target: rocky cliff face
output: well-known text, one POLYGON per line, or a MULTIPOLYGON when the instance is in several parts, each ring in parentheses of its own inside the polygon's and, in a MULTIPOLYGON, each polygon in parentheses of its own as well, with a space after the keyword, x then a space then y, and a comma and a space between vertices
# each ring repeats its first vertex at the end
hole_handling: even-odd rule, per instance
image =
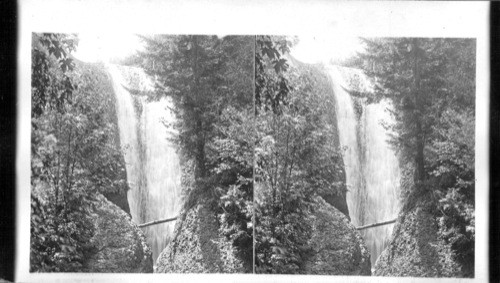
MULTIPOLYGON (((317 192, 326 202, 334 207, 344 214, 349 220, 350 218, 346 198, 347 189, 346 186, 346 176, 344 162, 340 153, 337 157, 336 162, 339 166, 338 170, 334 170, 333 173, 332 179, 337 181, 337 184, 335 188, 330 188, 318 189, 317 192)), ((330 76, 328 74, 324 66, 317 64, 309 64, 301 63, 291 56, 289 56, 291 64, 298 68, 299 71, 311 78, 312 88, 325 95, 330 100, 334 95, 330 76)), ((331 107, 322 118, 329 125, 330 133, 333 138, 330 142, 330 146, 336 148, 340 151, 339 131, 338 127, 337 114, 334 107, 331 107)), ((331 105, 331 101, 330 104, 325 101, 326 105, 331 105)))
POLYGON ((304 266, 305 274, 351 275, 370 275, 370 255, 362 239, 360 234, 350 222, 344 214, 318 196, 314 209, 312 236, 309 241, 309 245, 312 249, 309 257, 304 266))
POLYGON ((232 246, 224 237, 219 236, 218 230, 219 228, 216 216, 211 210, 208 204, 201 200, 187 211, 182 214, 176 225, 173 239, 163 251, 157 259, 155 272, 160 273, 240 273, 251 272, 236 255, 232 246))
POLYGON ((439 238, 438 233, 438 225, 429 205, 419 202, 413 209, 408 212, 401 214, 395 226, 392 239, 388 247, 381 255, 375 265, 374 270, 374 275, 381 276, 400 276, 423 277, 463 277, 460 265, 452 259, 452 252, 449 245, 439 238))
POLYGON ((379 276, 399 276, 422 277, 465 277, 460 264, 453 259, 453 253, 449 244, 439 237, 439 226, 436 217, 434 201, 429 192, 423 188, 416 190, 413 180, 414 166, 411 162, 407 162, 402 166, 401 185, 401 194, 403 199, 405 199, 403 208, 394 227, 393 233, 389 245, 381 254, 374 267, 374 275, 379 276))
POLYGON ((130 273, 153 272, 153 267, 152 254, 150 248, 147 246, 145 238, 142 232, 131 220, 129 215, 117 206, 109 201, 99 194, 95 214, 95 233, 92 238, 91 241, 95 248, 84 264, 82 271, 87 272, 130 273))

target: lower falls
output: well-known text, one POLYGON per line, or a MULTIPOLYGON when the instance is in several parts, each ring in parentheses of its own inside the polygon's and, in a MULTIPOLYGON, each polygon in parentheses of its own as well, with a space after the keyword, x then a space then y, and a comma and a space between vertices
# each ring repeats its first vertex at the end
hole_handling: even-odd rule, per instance
MULTIPOLYGON (((125 159, 129 189, 127 196, 133 221, 138 224, 160 219, 175 217, 179 214, 181 186, 181 169, 175 147, 169 139, 172 133, 166 125, 174 121, 173 113, 168 109, 170 102, 165 98, 155 101, 148 101, 147 96, 142 94, 152 91, 152 84, 150 80, 142 70, 137 68, 113 65, 108 65, 108 70, 112 78, 116 101, 117 117, 120 134, 120 140, 125 159)), ((175 221, 141 228, 144 232, 153 254, 154 262, 172 237, 175 221)))
MULTIPOLYGON (((353 84, 365 91, 369 91, 370 85, 365 76, 357 70, 343 67, 331 66, 329 70, 336 103, 336 113, 338 125, 340 146, 344 149, 343 154, 348 192, 346 197, 351 220, 356 227, 396 219, 399 209, 400 170, 398 158, 388 142, 388 130, 382 125, 393 123, 393 119, 387 109, 390 105, 387 101, 383 100, 377 103, 367 104, 359 98, 354 98, 347 90, 351 88, 353 84)), ((380 254, 386 247, 391 236, 394 224, 390 224, 366 229, 360 231, 371 254, 372 269, 380 254)))

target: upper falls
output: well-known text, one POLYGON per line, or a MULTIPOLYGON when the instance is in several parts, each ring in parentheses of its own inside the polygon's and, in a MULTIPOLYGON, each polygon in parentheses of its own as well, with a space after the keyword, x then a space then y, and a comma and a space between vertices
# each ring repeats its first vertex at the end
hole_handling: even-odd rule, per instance
MULTIPOLYGON (((120 140, 126 164, 127 178, 130 189, 127 196, 133 221, 139 224, 155 220, 174 217, 178 215, 180 207, 179 203, 181 188, 181 170, 178 156, 174 147, 169 140, 168 124, 174 122, 174 116, 168 108, 170 102, 165 97, 157 101, 148 101, 146 93, 153 90, 151 81, 141 69, 114 65, 109 65, 108 70, 112 78, 116 101, 117 117, 120 134, 120 140)), ((142 228, 153 253, 153 260, 155 260, 168 243, 173 233, 175 221, 142 228)))
MULTIPOLYGON (((366 104, 360 99, 356 102, 346 90, 355 87, 365 91, 369 90, 370 86, 365 76, 357 70, 332 66, 329 71, 332 81, 336 104, 336 111, 339 133, 339 139, 343 152, 343 157, 345 168, 348 191, 346 195, 350 218, 355 226, 360 226, 395 219, 399 210, 399 200, 400 174, 399 161, 393 150, 388 143, 388 130, 382 125, 393 123, 393 119, 387 109, 391 105, 383 99, 380 103, 366 104)), ((372 267, 381 253, 387 245, 392 233, 393 224, 366 229, 360 231, 371 254, 372 267)))

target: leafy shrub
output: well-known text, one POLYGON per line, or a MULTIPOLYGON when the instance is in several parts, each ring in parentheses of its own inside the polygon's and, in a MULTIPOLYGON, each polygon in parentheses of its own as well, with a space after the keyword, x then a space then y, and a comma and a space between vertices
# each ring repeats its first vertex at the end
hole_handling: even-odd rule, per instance
POLYGON ((120 151, 114 114, 114 106, 110 80, 99 65, 91 66, 73 62, 69 55, 77 43, 77 38, 69 35, 51 34, 33 34, 32 86, 33 110, 32 114, 31 183, 32 190, 31 243, 31 271, 78 271, 89 252, 93 249, 88 243, 94 232, 92 214, 96 193, 124 193, 127 189, 123 158, 120 151))

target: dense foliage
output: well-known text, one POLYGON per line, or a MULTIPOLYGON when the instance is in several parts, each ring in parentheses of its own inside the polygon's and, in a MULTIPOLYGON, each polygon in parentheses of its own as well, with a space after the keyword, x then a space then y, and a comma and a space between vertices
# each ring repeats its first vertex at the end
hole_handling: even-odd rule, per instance
POLYGON ((255 203, 255 266, 257 273, 303 273, 303 265, 310 249, 307 245, 311 230, 310 218, 313 207, 313 199, 315 195, 331 192, 345 193, 345 186, 338 176, 342 173, 341 158, 337 148, 334 144, 336 132, 328 114, 333 106, 328 78, 315 68, 299 64, 291 65, 292 60, 288 59, 286 54, 293 43, 282 37, 261 36, 257 38, 256 47, 256 128, 255 167, 256 196, 255 203))
POLYGON ((179 36, 157 35, 159 36, 142 37, 145 43, 145 51, 139 54, 140 64, 148 74, 155 78, 156 96, 166 95, 172 99, 177 120, 174 126, 178 131, 177 139, 183 162, 194 161, 194 170, 195 184, 193 188, 184 188, 186 209, 195 204, 199 198, 207 198, 220 218, 220 232, 229 239, 245 261, 250 272, 253 252, 252 204, 253 198, 253 87, 253 37, 237 36, 228 36, 224 37, 191 35, 179 36))
MULTIPOLYGON (((302 64, 287 55, 295 40, 276 36, 229 36, 223 37, 194 35, 176 36, 144 36, 145 51, 128 58, 127 64, 141 66, 154 80, 156 89, 149 98, 171 97, 176 118, 177 141, 183 165, 194 164, 194 186, 184 188, 186 211, 203 198, 218 219, 219 233, 230 241, 250 272, 254 261, 256 273, 303 273, 304 263, 310 255, 311 216, 314 212, 314 200, 317 196, 345 198, 346 189, 338 141, 331 83, 321 67, 302 64), (254 180, 256 185, 254 202, 254 180)), ((86 258, 95 248, 88 242, 94 234, 96 195, 103 194, 124 193, 127 189, 123 156, 119 149, 111 86, 102 66, 79 63, 70 56, 79 42, 75 35, 33 34, 32 39, 31 248, 30 271, 35 272, 68 272, 80 270, 86 258)), ((462 264, 464 276, 473 276, 475 224, 474 209, 475 41, 466 39, 393 38, 389 39, 365 39, 366 52, 348 61, 347 65, 363 69, 375 81, 375 94, 357 94, 369 103, 388 98, 394 107, 391 143, 399 151, 405 180, 411 184, 403 187, 403 212, 413 209, 415 204, 425 202, 432 206, 439 226, 439 234, 453 249, 452 257, 462 264)))
POLYGON ((32 188, 31 201, 32 210, 31 221, 31 271, 77 271, 81 266, 86 256, 94 248, 88 244, 95 230, 92 215, 96 193, 120 192, 127 189, 124 173, 124 165, 115 135, 113 112, 112 91, 105 87, 111 85, 102 81, 108 76, 99 68, 78 63, 69 55, 74 50, 78 41, 76 36, 56 34, 32 34, 32 103, 31 184, 32 188))
POLYGON ((368 96, 369 101, 387 98, 391 100, 395 108, 392 113, 397 123, 392 128, 396 134, 390 139, 401 154, 403 162, 413 168, 413 185, 403 192, 405 209, 411 209, 416 200, 424 198, 429 200, 436 209, 436 215, 439 220, 441 237, 451 244, 454 253, 453 257, 464 266, 464 276, 473 276, 474 264, 474 186, 475 64, 475 41, 468 39, 436 39, 398 38, 396 39, 365 39, 366 51, 355 61, 358 66, 364 68, 367 74, 375 79, 375 96, 368 96))

